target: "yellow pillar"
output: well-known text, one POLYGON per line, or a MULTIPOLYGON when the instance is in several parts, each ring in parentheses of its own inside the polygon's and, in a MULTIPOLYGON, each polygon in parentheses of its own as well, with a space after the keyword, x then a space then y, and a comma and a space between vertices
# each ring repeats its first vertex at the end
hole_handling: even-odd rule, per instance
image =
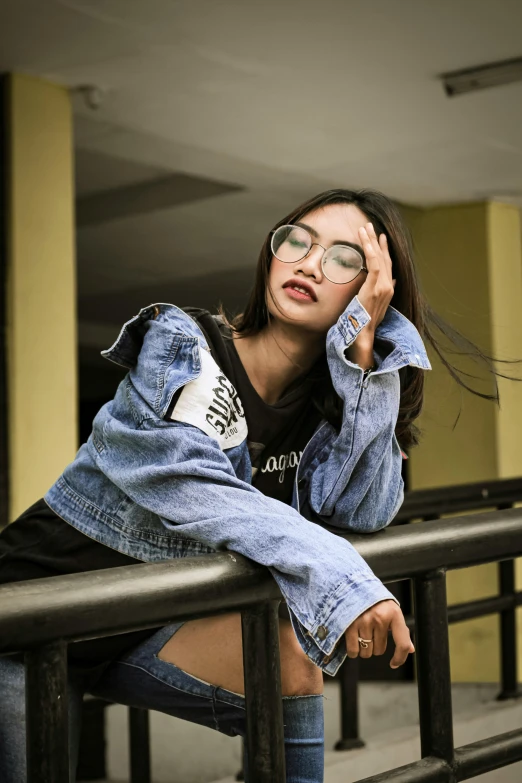
POLYGON ((73 136, 70 100, 66 89, 25 75, 12 74, 6 77, 4 110, 6 119, 8 178, 6 192, 7 224, 7 345, 10 520, 14 518, 44 494, 74 455, 77 448, 77 371, 74 230, 73 136))
MULTIPOLYGON (((506 359, 522 358, 522 261, 520 211, 511 205, 489 202, 427 209, 405 209, 405 217, 412 231, 421 281, 429 302, 436 311, 489 354, 506 359)), ((519 442, 522 429, 522 384, 499 379, 501 407, 471 395, 458 387, 430 350, 434 371, 427 376, 425 409, 419 421, 423 434, 421 445, 414 450, 409 464, 412 489, 441 486, 522 475, 522 449, 519 442)), ((499 681, 498 618, 489 617, 458 624, 450 628, 452 675, 454 681, 499 681)), ((495 594, 497 590, 497 570, 494 564, 450 573, 447 578, 450 604, 495 594)), ((478 366, 472 362, 454 357, 466 371, 477 375, 478 366)), ((484 391, 492 391, 491 382, 468 379, 470 383, 484 391)), ((520 376, 520 369, 507 365, 507 373, 520 376)))

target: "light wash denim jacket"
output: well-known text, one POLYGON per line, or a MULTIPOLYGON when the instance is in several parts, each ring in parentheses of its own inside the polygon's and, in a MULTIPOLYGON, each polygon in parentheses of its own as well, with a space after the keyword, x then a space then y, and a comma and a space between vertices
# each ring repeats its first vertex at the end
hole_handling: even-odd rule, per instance
POLYGON ((244 413, 236 391, 211 357, 207 341, 197 322, 173 304, 150 305, 124 325, 114 345, 101 354, 129 370, 113 398, 96 415, 90 437, 45 496, 46 503, 67 522, 96 541, 146 562, 198 555, 225 549, 240 553, 270 569, 285 598, 299 643, 312 662, 334 675, 346 655, 343 633, 360 614, 382 599, 394 599, 351 544, 321 527, 321 520, 344 530, 369 533, 387 526, 402 504, 401 452, 394 433, 399 403, 399 368, 409 365, 431 369, 418 330, 391 306, 376 333, 388 350, 375 354, 376 370, 364 378, 362 369, 347 359, 344 353, 371 318, 356 297, 327 334, 327 356, 333 384, 345 404, 341 432, 323 420, 304 450, 297 472, 292 506, 266 496, 253 487, 244 413), (172 414, 168 409, 178 391, 172 414))

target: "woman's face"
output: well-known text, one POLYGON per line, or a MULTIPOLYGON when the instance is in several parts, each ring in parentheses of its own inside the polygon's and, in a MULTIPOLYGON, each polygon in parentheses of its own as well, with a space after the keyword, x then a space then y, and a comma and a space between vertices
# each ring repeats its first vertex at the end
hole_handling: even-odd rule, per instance
POLYGON ((353 204, 338 204, 327 206, 309 213, 296 223, 307 229, 312 236, 314 244, 307 256, 299 261, 287 264, 272 256, 269 274, 268 308, 272 317, 290 325, 295 325, 310 331, 324 333, 335 323, 348 304, 358 292, 366 279, 366 273, 362 272, 351 282, 343 284, 333 283, 324 276, 321 263, 324 250, 320 245, 327 249, 333 245, 346 244, 355 245, 364 259, 358 230, 369 222, 367 216, 353 204), (299 294, 292 286, 304 282, 311 295, 299 294))

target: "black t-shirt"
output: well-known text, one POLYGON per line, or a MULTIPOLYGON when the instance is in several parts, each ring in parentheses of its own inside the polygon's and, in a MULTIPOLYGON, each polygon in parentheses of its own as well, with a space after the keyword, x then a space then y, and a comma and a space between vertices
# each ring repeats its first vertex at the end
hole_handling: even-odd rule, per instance
POLYGON ((252 464, 253 485, 266 495, 290 504, 297 467, 302 452, 322 417, 313 402, 314 392, 328 371, 325 359, 319 360, 312 371, 294 381, 285 391, 279 401, 272 405, 267 404, 259 395, 251 383, 239 357, 229 328, 219 316, 212 316, 208 311, 186 308, 187 313, 196 319, 206 336, 214 359, 234 386, 243 405, 248 431, 247 444, 252 464))
MULTIPOLYGON (((321 417, 312 400, 315 384, 320 383, 327 371, 326 362, 319 361, 313 371, 291 385, 275 405, 265 403, 251 384, 237 353, 229 328, 220 318, 202 310, 187 308, 189 315, 196 319, 206 336, 214 358, 236 389, 243 404, 248 430, 248 446, 253 468, 253 484, 266 495, 290 504, 297 466, 302 450, 312 435, 321 417)), ((0 534, 0 584, 134 564, 139 561, 91 539, 63 520, 41 498, 0 534)), ((69 659, 79 668, 83 669, 93 683, 113 659, 151 635, 152 629, 69 644, 69 659)))

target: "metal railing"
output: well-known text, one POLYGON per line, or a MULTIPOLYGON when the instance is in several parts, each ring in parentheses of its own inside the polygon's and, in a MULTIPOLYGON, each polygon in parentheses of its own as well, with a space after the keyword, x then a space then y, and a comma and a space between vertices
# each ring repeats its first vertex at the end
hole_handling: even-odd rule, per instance
MULTIPOLYGON (((25 651, 26 677, 28 783, 68 783, 67 700, 66 650, 69 642, 136 630, 232 610, 242 612, 248 749, 250 766, 250 783, 284 783, 285 776, 278 638, 278 587, 267 570, 236 554, 221 553, 180 561, 145 564, 0 586, 0 654, 25 651)), ((513 509, 428 522, 422 525, 397 526, 370 536, 347 536, 382 581, 413 579, 422 761, 366 779, 365 783, 464 780, 522 759, 522 728, 455 749, 453 743, 450 669, 445 570, 504 560, 522 555, 522 509, 513 509)), ((513 593, 513 604, 522 604, 521 595, 513 593)))
MULTIPOLYGON (((522 478, 516 478, 406 492, 405 500, 392 524, 404 524, 416 519, 430 521, 445 515, 496 508, 502 511, 522 501, 522 478)), ((517 679, 517 649, 516 616, 515 572, 513 560, 506 560, 498 564, 499 595, 450 606, 448 612, 448 620, 450 624, 498 613, 500 617, 501 690, 498 696, 499 700, 520 696, 517 679)), ((359 659, 345 661, 339 672, 341 695, 341 737, 335 746, 335 750, 349 750, 363 747, 365 743, 360 736, 358 706, 359 659)), ((415 630, 415 617, 406 617, 410 630, 415 630)))

